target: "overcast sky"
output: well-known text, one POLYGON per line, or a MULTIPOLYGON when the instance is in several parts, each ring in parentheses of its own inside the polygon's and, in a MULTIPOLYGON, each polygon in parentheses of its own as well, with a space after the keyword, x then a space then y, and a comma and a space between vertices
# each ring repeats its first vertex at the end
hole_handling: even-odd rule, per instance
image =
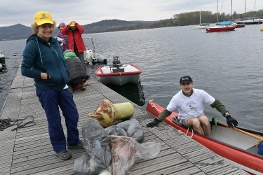
MULTIPOLYGON (((76 21, 82 25, 89 24, 103 20, 110 19, 117 19, 130 21, 135 20, 153 21, 172 18, 174 14, 179 14, 185 12, 200 11, 200 9, 204 11, 211 11, 216 14, 217 10, 217 0, 47 0, 43 1, 35 0, 0 0, 0 27, 13 25, 19 23, 28 26, 33 22, 34 14, 38 11, 49 11, 57 23, 64 22, 67 24, 71 21, 76 21)), ((245 12, 245 3, 246 5, 246 12, 263 9, 263 0, 232 0, 232 12, 243 13, 245 12)), ((222 13, 231 14, 231 0, 218 0, 218 12, 222 13)))

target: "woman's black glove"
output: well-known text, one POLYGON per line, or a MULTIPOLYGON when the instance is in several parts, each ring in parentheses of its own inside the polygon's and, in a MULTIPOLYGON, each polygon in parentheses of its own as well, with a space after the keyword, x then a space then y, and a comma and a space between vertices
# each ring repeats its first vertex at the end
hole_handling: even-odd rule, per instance
POLYGON ((161 121, 160 121, 156 118, 155 117, 154 121, 151 122, 146 125, 147 127, 151 127, 152 128, 156 126, 157 128, 158 126, 161 121))
POLYGON ((232 116, 228 113, 226 113, 226 117, 225 115, 227 122, 228 126, 231 127, 236 127, 238 124, 237 120, 231 117, 232 116))

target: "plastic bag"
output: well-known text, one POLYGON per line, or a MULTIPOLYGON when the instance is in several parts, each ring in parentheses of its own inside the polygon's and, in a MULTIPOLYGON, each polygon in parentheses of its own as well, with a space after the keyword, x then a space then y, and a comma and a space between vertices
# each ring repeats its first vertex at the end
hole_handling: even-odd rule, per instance
POLYGON ((112 175, 125 175, 125 171, 126 173, 132 166, 135 162, 141 159, 147 160, 155 157, 159 154, 161 147, 160 143, 148 142, 141 144, 138 143, 134 138, 125 136, 117 136, 111 135, 110 138, 110 142, 112 158, 112 175))
POLYGON ((86 153, 84 153, 81 157, 76 159, 74 162, 74 166, 73 171, 80 175, 91 175, 99 171, 98 168, 98 166, 95 160, 94 162, 94 159, 91 159, 89 155, 86 153))
POLYGON ((155 158, 159 153, 161 148, 161 144, 160 143, 150 142, 144 142, 146 143, 141 143, 140 145, 139 142, 136 146, 137 150, 135 155, 136 159, 137 160, 142 159, 147 160, 155 158))
POLYGON ((84 139, 84 147, 86 151, 81 157, 76 159, 74 163, 73 171, 76 173, 81 174, 92 175, 96 175, 98 174, 109 166, 111 162, 111 155, 110 148, 108 142, 108 134, 96 119, 89 118, 86 123, 82 126, 82 135, 84 139))
POLYGON ((134 164, 135 160, 134 156, 136 152, 136 143, 135 139, 131 137, 121 136, 110 136, 110 141, 112 157, 112 175, 125 175, 125 171, 126 171, 134 164))
POLYGON ((105 131, 108 132, 109 135, 126 136, 128 136, 134 138, 137 142, 142 143, 143 143, 144 139, 144 133, 141 127, 141 126, 138 121, 134 118, 125 121, 117 124, 118 125, 113 125, 109 127, 106 128, 105 131))
POLYGON ((105 128, 105 131, 110 135, 124 136, 128 136, 127 135, 126 131, 122 128, 117 127, 119 126, 113 125, 112 126, 105 128))
POLYGON ((141 142, 144 140, 144 135, 143 131, 140 126, 139 122, 135 119, 128 120, 104 129, 99 123, 98 120, 92 118, 88 118, 87 122, 82 126, 82 135, 84 139, 84 147, 86 151, 81 157, 75 159, 74 164, 73 171, 78 174, 84 175, 99 175, 100 173, 105 174, 109 172, 105 170, 111 165, 111 169, 110 171, 114 172, 113 175, 124 175, 133 164, 138 160, 142 159, 147 160, 156 157, 159 153, 161 148, 160 143, 148 142, 140 144, 137 140, 141 142), (114 134, 123 135, 125 136, 118 136, 114 134), (109 133, 112 134, 110 137, 109 133))

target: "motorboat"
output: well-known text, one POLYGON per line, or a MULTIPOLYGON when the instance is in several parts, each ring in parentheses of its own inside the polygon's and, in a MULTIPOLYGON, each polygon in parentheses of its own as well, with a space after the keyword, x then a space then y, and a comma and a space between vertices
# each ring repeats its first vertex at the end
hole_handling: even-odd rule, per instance
POLYGON ((98 77, 99 81, 105 85, 111 85, 109 84, 120 86, 124 85, 128 83, 137 84, 140 80, 140 75, 142 72, 142 70, 140 68, 133 64, 121 64, 121 63, 118 56, 114 56, 113 59, 113 64, 111 65, 106 65, 100 66, 96 69, 94 74, 98 77))
POLYGON ((93 47, 89 48, 87 46, 85 53, 85 59, 87 64, 91 64, 94 65, 98 63, 107 64, 107 58, 105 56, 98 53, 96 53, 95 48, 94 42, 92 38, 93 37, 87 37, 85 38, 91 41, 91 46, 93 47))
MULTIPOLYGON (((178 114, 174 112, 171 115, 164 119, 164 123, 165 122, 201 144, 219 155, 234 162, 241 168, 251 174, 263 174, 263 153, 259 155, 259 147, 256 146, 260 141, 262 146, 263 132, 253 130, 241 127, 237 127, 229 128, 227 124, 219 121, 216 123, 211 121, 212 125, 211 136, 207 137, 196 132, 183 126, 178 122, 177 118, 178 114)), ((146 110, 150 113, 156 117, 165 109, 159 105, 152 99, 147 103, 146 110)))

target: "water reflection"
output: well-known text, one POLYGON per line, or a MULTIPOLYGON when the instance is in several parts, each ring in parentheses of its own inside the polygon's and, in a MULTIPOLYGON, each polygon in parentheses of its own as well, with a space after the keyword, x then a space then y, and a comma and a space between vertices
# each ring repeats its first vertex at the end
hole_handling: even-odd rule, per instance
POLYGON ((143 85, 142 87, 141 82, 137 83, 139 84, 126 84, 122 86, 108 85, 106 86, 113 90, 126 98, 140 106, 143 106, 145 103, 145 99, 143 89, 143 85))

